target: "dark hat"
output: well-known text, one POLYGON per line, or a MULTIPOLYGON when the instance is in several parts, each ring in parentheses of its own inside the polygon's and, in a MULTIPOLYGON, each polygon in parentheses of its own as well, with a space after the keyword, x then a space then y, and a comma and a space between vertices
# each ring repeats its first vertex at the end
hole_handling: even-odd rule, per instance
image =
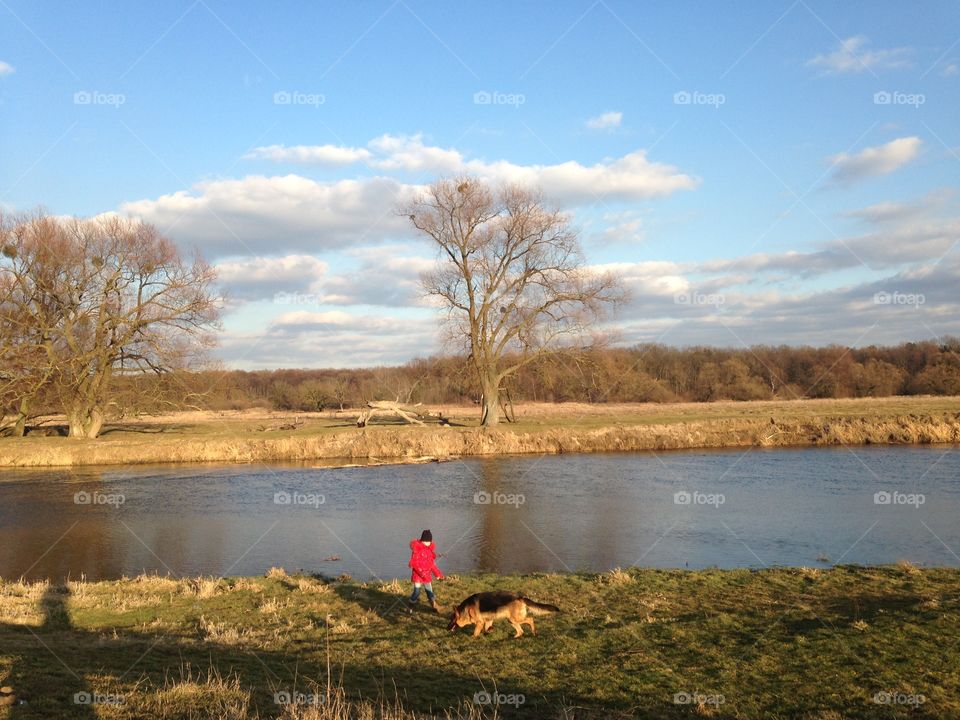
POLYGON ((421 542, 432 542, 433 539, 431 531, 428 529, 422 532, 420 539, 421 542))

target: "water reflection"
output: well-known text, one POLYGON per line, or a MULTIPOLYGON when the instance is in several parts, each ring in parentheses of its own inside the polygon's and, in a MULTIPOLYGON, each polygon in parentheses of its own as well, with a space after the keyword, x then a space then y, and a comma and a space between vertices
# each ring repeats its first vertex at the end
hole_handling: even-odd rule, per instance
POLYGON ((297 466, 157 467, 5 472, 0 487, 0 575, 9 578, 114 578, 146 571, 172 575, 261 574, 272 566, 335 575, 345 571, 362 578, 406 576, 407 542, 429 526, 436 537, 445 573, 482 570, 504 573, 563 570, 602 570, 635 564, 662 567, 801 565, 910 561, 929 564, 960 566, 960 530, 954 520, 960 507, 960 455, 951 448, 889 448, 623 454, 472 459, 431 465, 338 469, 297 466), (875 492, 922 493, 923 505, 876 504, 875 492))

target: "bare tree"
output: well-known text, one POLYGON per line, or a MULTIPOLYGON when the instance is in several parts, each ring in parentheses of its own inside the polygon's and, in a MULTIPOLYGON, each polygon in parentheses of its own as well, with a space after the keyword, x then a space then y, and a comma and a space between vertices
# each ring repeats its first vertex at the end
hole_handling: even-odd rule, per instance
POLYGON ((98 435, 105 419, 111 381, 118 375, 157 373, 190 366, 212 343, 219 316, 219 303, 212 291, 215 272, 199 255, 188 261, 182 258, 173 243, 150 225, 116 217, 100 219, 63 221, 39 215, 20 221, 8 236, 0 272, 4 283, 14 282, 18 289, 11 303, 21 318, 20 345, 31 347, 23 338, 38 337, 45 353, 48 378, 58 393, 69 422, 71 436, 92 438, 98 435))
POLYGON ((60 349, 55 330, 58 316, 55 306, 44 290, 63 268, 58 241, 58 229, 55 222, 38 214, 32 217, 0 216, 0 431, 17 436, 23 436, 28 420, 39 410, 46 409, 54 378, 60 349), (37 248, 37 252, 23 252, 26 247, 37 248))
POLYGON ((495 426, 500 420, 500 391, 504 380, 536 358, 589 332, 590 325, 609 305, 622 301, 625 295, 616 276, 586 269, 576 233, 566 215, 545 205, 539 193, 513 185, 495 191, 477 178, 467 176, 440 180, 400 210, 418 230, 435 242, 440 253, 437 268, 421 277, 422 287, 427 294, 438 299, 446 309, 452 339, 466 350, 483 393, 482 425, 495 426))

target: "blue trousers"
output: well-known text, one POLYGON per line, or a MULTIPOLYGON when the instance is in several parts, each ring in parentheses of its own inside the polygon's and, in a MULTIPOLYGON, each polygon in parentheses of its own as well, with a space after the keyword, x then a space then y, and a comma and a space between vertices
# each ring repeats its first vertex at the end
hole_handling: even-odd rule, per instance
POLYGON ((426 591, 427 598, 431 602, 433 602, 434 598, 432 583, 421 584, 415 582, 413 592, 410 598, 410 602, 417 602, 419 598, 421 587, 426 591))

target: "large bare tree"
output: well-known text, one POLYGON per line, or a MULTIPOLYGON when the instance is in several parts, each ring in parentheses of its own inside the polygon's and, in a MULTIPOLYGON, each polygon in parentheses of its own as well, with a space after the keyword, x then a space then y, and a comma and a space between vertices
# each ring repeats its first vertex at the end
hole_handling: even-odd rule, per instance
POLYGON ((504 380, 538 357, 557 348, 577 342, 610 305, 622 301, 625 294, 617 277, 586 268, 577 235, 565 213, 545 205, 540 193, 516 185, 495 189, 476 177, 465 176, 440 180, 400 209, 414 227, 437 244, 439 259, 436 269, 421 277, 424 292, 440 300, 446 311, 452 340, 467 352, 482 391, 482 425, 495 426, 500 420, 500 393, 504 380))
POLYGON ((70 436, 92 438, 98 435, 105 419, 111 382, 119 374, 161 373, 191 365, 213 342, 212 331, 218 326, 219 302, 212 289, 216 273, 199 255, 184 260, 173 243, 149 224, 117 217, 63 220, 38 215, 20 219, 6 235, 0 266, 0 290, 12 284, 15 290, 7 295, 6 308, 15 310, 20 324, 7 328, 6 337, 0 336, 1 348, 42 349, 47 379, 57 392, 68 419, 70 436))

